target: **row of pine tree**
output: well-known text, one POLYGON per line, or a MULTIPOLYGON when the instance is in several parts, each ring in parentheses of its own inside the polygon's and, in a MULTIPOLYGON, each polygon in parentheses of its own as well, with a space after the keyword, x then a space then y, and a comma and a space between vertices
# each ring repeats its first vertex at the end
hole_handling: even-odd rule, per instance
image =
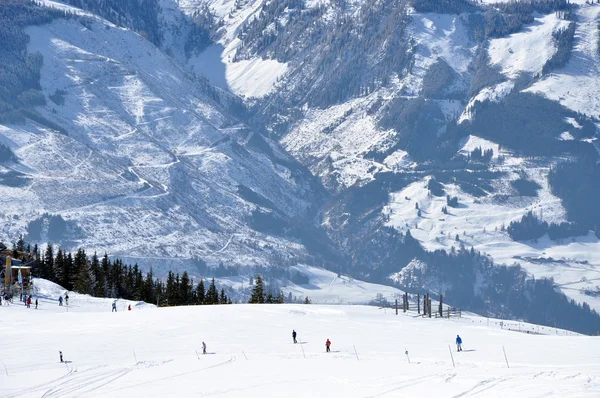
POLYGON ((48 245, 43 255, 39 255, 37 245, 33 249, 37 264, 34 268, 34 275, 55 282, 69 291, 73 291, 84 294, 89 294, 95 297, 120 298, 155 303, 161 306, 229 304, 231 301, 222 287, 219 293, 213 277, 207 288, 202 278, 196 285, 186 271, 181 275, 169 271, 166 283, 154 276, 151 268, 145 276, 137 265, 125 265, 120 259, 111 260, 106 253, 101 259, 95 253, 89 258, 84 249, 79 249, 75 254, 63 251, 61 247, 56 250, 52 245, 48 245))

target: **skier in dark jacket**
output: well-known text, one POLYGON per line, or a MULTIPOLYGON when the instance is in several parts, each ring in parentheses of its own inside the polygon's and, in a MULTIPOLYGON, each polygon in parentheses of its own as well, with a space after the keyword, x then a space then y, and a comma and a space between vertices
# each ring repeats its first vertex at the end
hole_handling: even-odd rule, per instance
POLYGON ((292 335, 294 344, 298 342, 297 341, 296 338, 297 334, 295 330, 294 329, 292 335))
POLYGON ((62 363, 64 362, 63 360, 63 356, 62 351, 59 351, 60 362, 62 363))
POLYGON ((462 351, 462 340, 459 335, 457 335, 456 340, 457 347, 457 351, 462 351))
POLYGON ((326 345, 326 352, 330 352, 331 341, 328 338, 325 345, 326 345))

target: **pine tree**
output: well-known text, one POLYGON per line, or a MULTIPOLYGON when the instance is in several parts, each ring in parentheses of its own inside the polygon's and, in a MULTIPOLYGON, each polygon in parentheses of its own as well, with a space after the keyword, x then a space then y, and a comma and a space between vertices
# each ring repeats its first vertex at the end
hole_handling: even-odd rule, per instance
POLYGON ((143 292, 143 276, 137 264, 135 264, 133 268, 134 283, 133 284, 133 295, 134 299, 138 301, 142 300, 143 292))
POLYGON ((53 274, 54 266, 54 252, 52 244, 48 244, 45 251, 44 260, 44 267, 41 273, 42 278, 50 280, 54 282, 58 282, 53 274))
POLYGON ((219 298, 219 304, 226 304, 228 303, 228 299, 224 289, 223 287, 221 290, 220 300, 219 298))
POLYGON ((155 287, 152 268, 150 268, 143 283, 142 296, 141 300, 150 303, 154 303, 156 299, 154 293, 155 287))
POLYGON ((197 291, 196 295, 197 299, 197 303, 201 305, 204 304, 205 304, 206 297, 205 296, 205 290, 204 283, 202 279, 200 279, 200 281, 197 287, 197 291))
POLYGON ((192 288, 189 277, 187 271, 184 271, 181 279, 179 296, 180 294, 180 305, 187 305, 191 304, 192 288))
POLYGON ((265 303, 265 298, 264 285, 262 277, 259 275, 257 275, 255 281, 252 291, 252 294, 249 303, 260 304, 265 303))
POLYGON ((65 275, 65 271, 64 264, 65 261, 63 252, 61 248, 59 247, 54 260, 52 274, 53 272, 53 280, 60 285, 64 287, 66 286, 68 275, 65 275))
POLYGON ((67 290, 73 290, 73 282, 75 278, 74 271, 74 262, 72 254, 68 253, 64 259, 63 270, 65 276, 64 283, 63 287, 67 290))
POLYGON ((120 262, 117 258, 111 264, 108 260, 105 254, 105 260, 107 260, 110 267, 110 278, 111 284, 109 294, 110 298, 116 298, 120 296, 122 290, 121 273, 122 271, 120 266, 120 262))
POLYGON ((216 289, 215 279, 213 278, 207 291, 206 296, 206 300, 207 304, 218 304, 219 302, 219 296, 217 288, 216 289))
POLYGON ((106 283, 104 270, 100 263, 95 251, 91 261, 91 271, 94 276, 95 280, 95 284, 93 290, 93 295, 96 297, 104 297, 106 290, 106 283))
POLYGON ((94 282, 92 272, 91 273, 90 265, 84 250, 83 249, 79 249, 75 257, 75 261, 77 273, 75 282, 73 288, 74 291, 84 294, 92 294, 94 282))
POLYGON ((169 271, 167 279, 166 288, 166 300, 168 305, 176 305, 175 281, 175 277, 172 271, 169 271))
POLYGON ((16 247, 19 252, 21 252, 25 251, 25 242, 22 234, 18 236, 20 237, 19 238, 17 242, 16 247))

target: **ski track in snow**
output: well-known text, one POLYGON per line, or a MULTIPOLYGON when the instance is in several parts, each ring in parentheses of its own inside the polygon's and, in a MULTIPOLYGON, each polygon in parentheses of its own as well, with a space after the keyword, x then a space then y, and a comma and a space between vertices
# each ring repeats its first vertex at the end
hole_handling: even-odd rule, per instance
MULTIPOLYGON (((112 299, 94 299, 73 293, 71 299, 80 305, 67 314, 54 300, 44 299, 38 311, 15 305, 0 307, 3 338, 12 341, 23 337, 23 330, 36 330, 26 334, 27 345, 5 345, 3 359, 10 376, 0 376, 0 398, 35 397, 101 397, 228 396, 237 397, 260 396, 341 396, 353 398, 409 396, 432 396, 444 398, 490 397, 593 396, 600 394, 600 341, 595 337, 554 335, 540 336, 502 330, 492 324, 485 326, 486 319, 467 314, 461 319, 432 319, 362 306, 283 305, 241 305, 158 308, 136 305, 132 311, 109 312, 112 299), (456 334, 461 334, 469 350, 454 354, 454 368, 448 350, 456 334), (322 344, 327 337, 333 341, 332 354, 326 354, 322 344), (207 341, 209 355, 196 355, 202 341, 207 341), (291 344, 291 328, 298 331, 301 345, 291 344), (58 350, 63 351, 68 366, 57 362, 58 350), (506 347, 511 367, 506 369, 502 346, 506 347), (404 350, 410 351, 411 363, 407 361, 404 350)), ((38 279, 39 293, 51 297, 63 292, 61 287, 38 279)))

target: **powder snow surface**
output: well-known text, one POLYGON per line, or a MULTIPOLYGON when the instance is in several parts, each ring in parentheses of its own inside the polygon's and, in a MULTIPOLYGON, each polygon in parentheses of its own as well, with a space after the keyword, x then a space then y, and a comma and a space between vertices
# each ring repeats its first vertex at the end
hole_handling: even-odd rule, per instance
MULTIPOLYGON (((110 300, 105 300, 107 310, 98 312, 96 307, 77 306, 68 311, 54 302, 43 302, 38 311, 16 304, 1 307, 4 369, 0 377, 0 397, 131 397, 206 396, 249 397, 348 397, 405 396, 450 397, 481 395, 487 397, 596 397, 600 395, 600 340, 548 328, 538 329, 544 336, 501 330, 497 320, 468 316, 458 319, 429 319, 372 307, 304 305, 255 305, 197 306, 110 312, 110 300), (462 337, 464 351, 457 354, 454 342, 457 333, 462 337), (330 338, 332 353, 325 353, 324 341, 330 338), (291 331, 296 329, 299 344, 292 344, 291 331), (203 340, 207 345, 208 355, 200 354, 203 340), (59 350, 63 352, 67 364, 59 362, 59 350), (510 366, 505 364, 504 347, 510 366)), ((538 332, 537 326, 514 323, 505 327, 538 332)))

